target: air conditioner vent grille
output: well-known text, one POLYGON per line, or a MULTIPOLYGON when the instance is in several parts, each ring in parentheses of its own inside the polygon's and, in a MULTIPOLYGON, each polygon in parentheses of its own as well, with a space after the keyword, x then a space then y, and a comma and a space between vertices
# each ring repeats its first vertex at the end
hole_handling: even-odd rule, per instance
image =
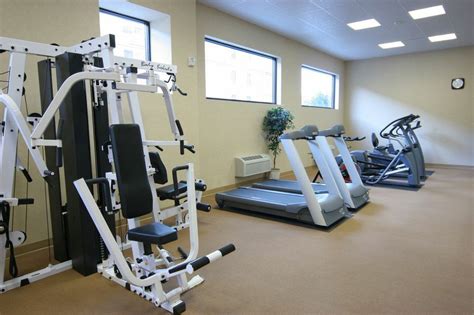
POLYGON ((265 173, 271 171, 271 164, 270 157, 265 154, 253 154, 255 155, 250 155, 238 157, 235 158, 236 177, 246 177, 259 174, 265 173))
POLYGON ((241 158, 245 161, 249 161, 254 160, 261 159, 264 157, 261 155, 255 155, 251 156, 246 156, 241 158))

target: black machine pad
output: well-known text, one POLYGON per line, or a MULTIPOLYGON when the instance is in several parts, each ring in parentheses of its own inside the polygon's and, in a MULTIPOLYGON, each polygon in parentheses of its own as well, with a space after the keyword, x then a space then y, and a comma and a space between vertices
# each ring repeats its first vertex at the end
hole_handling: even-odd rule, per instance
POLYGON ((128 231, 128 240, 146 243, 160 245, 168 243, 177 240, 178 237, 177 232, 175 229, 168 226, 160 223, 155 222, 150 224, 145 225, 132 229, 128 231))
POLYGON ((115 168, 121 204, 122 213, 125 218, 135 218, 152 212, 153 206, 153 199, 149 183, 145 164, 142 140, 139 126, 135 124, 117 124, 110 127, 110 134, 115 168))
POLYGON ((150 162, 153 168, 155 168, 155 174, 153 175, 154 179, 155 184, 164 184, 168 182, 167 175, 167 171, 165 166, 161 159, 161 158, 158 152, 149 152, 150 162))

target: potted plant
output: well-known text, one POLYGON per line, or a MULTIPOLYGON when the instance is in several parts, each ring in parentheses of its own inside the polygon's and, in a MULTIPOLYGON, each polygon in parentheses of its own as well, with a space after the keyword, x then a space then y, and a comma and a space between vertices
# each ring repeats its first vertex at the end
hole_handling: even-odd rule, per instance
POLYGON ((270 174, 270 179, 279 179, 280 174, 280 170, 276 166, 276 160, 278 155, 281 151, 279 138, 287 129, 294 128, 293 121, 294 117, 291 112, 286 109, 282 107, 278 106, 273 108, 269 110, 264 118, 262 127, 267 145, 268 150, 272 153, 273 159, 273 167, 270 174))

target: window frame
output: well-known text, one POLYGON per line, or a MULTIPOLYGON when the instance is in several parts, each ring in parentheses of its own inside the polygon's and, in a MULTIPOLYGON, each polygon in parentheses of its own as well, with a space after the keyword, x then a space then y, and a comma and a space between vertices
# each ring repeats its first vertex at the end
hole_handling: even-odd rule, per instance
POLYGON ((301 78, 301 106, 305 107, 314 108, 333 110, 336 110, 338 107, 336 103, 337 97, 336 98, 337 86, 338 74, 329 71, 314 67, 303 64, 302 63, 300 70, 302 72, 303 68, 314 71, 329 75, 333 78, 332 89, 332 105, 331 107, 327 107, 312 105, 307 105, 303 104, 302 85, 303 87, 302 80, 302 76, 300 76, 301 78))
POLYGON ((127 20, 140 23, 146 26, 145 45, 145 51, 146 59, 147 61, 151 61, 151 31, 150 22, 145 20, 140 19, 135 17, 120 13, 107 9, 103 8, 99 8, 99 13, 103 13, 111 15, 127 20))
MULTIPOLYGON (((206 99, 213 100, 220 100, 227 101, 242 102, 262 104, 268 104, 277 105, 277 99, 278 91, 277 93, 278 83, 278 57, 268 54, 249 48, 248 48, 231 43, 211 37, 205 35, 204 40, 204 46, 206 42, 208 42, 219 45, 239 51, 255 55, 269 59, 273 61, 272 94, 272 102, 256 101, 238 99, 226 98, 208 97, 206 92, 206 99)), ((205 54, 205 47, 204 52, 205 54)))

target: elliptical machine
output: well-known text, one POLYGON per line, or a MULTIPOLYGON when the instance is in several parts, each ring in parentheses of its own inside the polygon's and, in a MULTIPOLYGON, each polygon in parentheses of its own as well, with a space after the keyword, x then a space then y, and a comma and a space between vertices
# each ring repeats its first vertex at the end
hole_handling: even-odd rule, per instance
POLYGON ((379 133, 380 137, 388 140, 388 145, 380 145, 378 138, 373 132, 372 137, 372 142, 374 149, 372 152, 364 150, 355 150, 351 152, 353 157, 360 168, 363 182, 370 185, 381 184, 385 184, 401 186, 420 187, 422 178, 424 178, 426 173, 424 163, 424 157, 417 137, 414 130, 421 127, 418 115, 411 114, 397 119, 386 125, 379 133), (394 142, 398 144, 399 148, 395 148, 394 142), (411 125, 416 121, 415 126, 411 125))

